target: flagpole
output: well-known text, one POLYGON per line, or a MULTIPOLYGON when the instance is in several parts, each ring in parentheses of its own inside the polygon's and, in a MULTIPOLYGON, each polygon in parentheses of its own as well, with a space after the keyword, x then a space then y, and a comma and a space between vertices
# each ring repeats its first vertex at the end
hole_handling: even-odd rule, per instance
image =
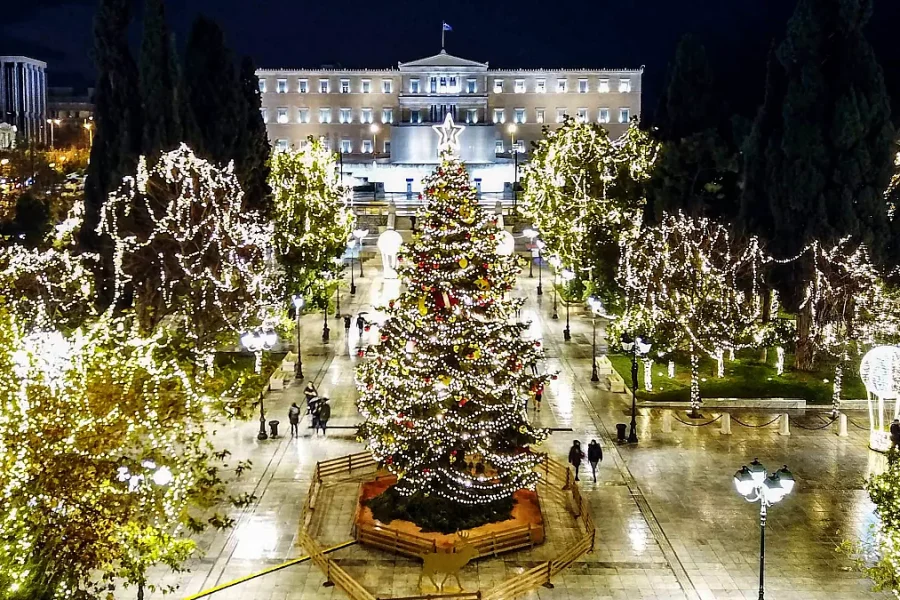
POLYGON ((442 28, 441 26, 442 34, 442 50, 446 49, 445 48, 445 31, 444 22, 442 22, 442 28))

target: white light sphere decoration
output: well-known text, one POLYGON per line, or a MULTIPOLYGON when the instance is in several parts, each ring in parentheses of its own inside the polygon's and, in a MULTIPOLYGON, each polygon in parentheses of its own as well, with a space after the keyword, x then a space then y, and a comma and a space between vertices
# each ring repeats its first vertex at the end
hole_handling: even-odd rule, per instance
POLYGON ((870 350, 864 355, 860 367, 860 375, 868 392, 883 399, 890 399, 897 398, 900 391, 900 347, 892 346, 878 346, 870 350))
POLYGON ((388 229, 379 236, 377 246, 382 256, 384 276, 387 279, 396 279, 397 257, 398 253, 403 242, 401 234, 392 229, 388 229))
POLYGON ((509 231, 501 230, 497 236, 497 251, 500 256, 511 256, 515 247, 515 243, 513 235, 509 231))

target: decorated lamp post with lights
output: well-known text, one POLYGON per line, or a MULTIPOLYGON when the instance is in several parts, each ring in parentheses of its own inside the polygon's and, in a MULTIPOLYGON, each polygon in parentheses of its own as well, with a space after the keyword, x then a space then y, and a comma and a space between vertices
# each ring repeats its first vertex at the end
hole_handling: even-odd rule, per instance
POLYGON ((369 231, 366 229, 357 229, 352 232, 354 237, 358 242, 359 252, 358 250, 359 274, 360 277, 364 277, 363 267, 362 252, 363 248, 364 240, 368 235, 369 231))
POLYGON ((636 431, 636 393, 638 385, 638 372, 637 361, 639 356, 645 356, 651 351, 651 343, 639 337, 633 339, 629 336, 623 334, 620 341, 623 350, 631 354, 632 403, 630 429, 628 439, 628 443, 638 443, 638 437, 636 431))
MULTIPOLYGON (((570 317, 569 302, 567 298, 565 305, 566 305, 566 326, 564 330, 564 340, 569 342, 571 338, 570 329, 570 317)), ((560 274, 566 287, 575 277, 575 273, 569 269, 564 269, 560 274)))
POLYGON ((514 123, 510 123, 507 128, 510 135, 511 144, 510 149, 510 153, 513 155, 514 161, 513 196, 514 204, 513 208, 516 209, 517 205, 518 169, 518 149, 515 137, 517 127, 514 123))
POLYGON ((295 310, 296 322, 296 351, 297 357, 295 369, 295 379, 302 379, 304 376, 302 369, 302 363, 300 343, 301 331, 301 319, 300 321, 301 311, 305 302, 303 296, 299 295, 294 295, 292 299, 295 310))
POLYGON ((889 429, 891 420, 900 417, 900 347, 892 346, 877 346, 866 353, 861 361, 860 374, 866 388, 867 394, 870 427, 869 448, 881 452, 886 452, 892 445, 889 429), (885 400, 894 399, 894 409, 887 408, 891 415, 887 420, 885 416, 885 400))
MULTIPOLYGON (((255 355, 255 373, 260 376, 262 368, 262 356, 264 351, 270 350, 274 347, 278 340, 277 335, 271 328, 252 330, 241 336, 241 341, 244 347, 255 355)), ((265 428, 264 395, 261 390, 259 398, 260 414, 259 420, 260 422, 260 428, 257 438, 262 441, 268 438, 265 428)))
POLYGON ((748 466, 744 466, 734 475, 734 483, 738 493, 749 502, 760 502, 760 549, 759 572, 759 589, 758 600, 764 600, 765 541, 767 509, 778 502, 792 491, 795 482, 792 473, 788 470, 786 465, 767 476, 766 467, 756 459, 748 466))

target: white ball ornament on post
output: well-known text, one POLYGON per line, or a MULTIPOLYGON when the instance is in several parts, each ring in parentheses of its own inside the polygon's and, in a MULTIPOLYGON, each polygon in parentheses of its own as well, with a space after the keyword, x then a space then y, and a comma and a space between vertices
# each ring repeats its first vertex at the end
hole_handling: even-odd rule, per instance
POLYGON ((896 419, 900 413, 900 347, 892 346, 878 346, 870 350, 863 358, 860 365, 860 374, 867 391, 870 426, 870 449, 885 452, 891 447, 890 430, 885 428, 884 405, 884 400, 895 399, 895 406, 891 418, 896 419))
POLYGON ((386 279, 397 279, 397 258, 399 250, 402 245, 403 241, 400 233, 395 230, 389 229, 382 233, 378 239, 377 246, 382 256, 384 277, 386 279))
POLYGON ((509 256, 513 254, 515 245, 514 237, 511 233, 505 230, 501 230, 497 235, 497 253, 502 256, 509 256))

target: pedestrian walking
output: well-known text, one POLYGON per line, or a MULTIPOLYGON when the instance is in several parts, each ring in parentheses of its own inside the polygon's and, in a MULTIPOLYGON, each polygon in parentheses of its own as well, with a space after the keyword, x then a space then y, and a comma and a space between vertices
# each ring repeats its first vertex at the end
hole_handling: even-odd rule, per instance
POLYGON ((323 437, 326 433, 327 422, 330 418, 331 413, 331 409, 328 403, 328 398, 322 398, 316 409, 315 422, 316 434, 318 434, 318 429, 322 429, 323 437))
POLYGON ((534 393, 535 409, 536 412, 540 412, 541 408, 542 396, 544 389, 543 383, 539 383, 536 388, 534 393))
POLYGON ((345 314, 344 316, 343 314, 343 319, 345 331, 348 335, 351 327, 352 316, 349 314, 345 314))
POLYGON ((574 440, 572 446, 569 451, 568 458, 568 462, 574 467, 575 473, 575 481, 579 481, 579 471, 581 463, 585 456, 584 452, 582 450, 580 440, 574 440))
POLYGON ((603 460, 603 455, 602 448, 596 440, 591 440, 588 446, 587 457, 592 470, 593 480, 596 484, 597 479, 596 476, 598 464, 603 460))
POLYGON ((291 428, 291 437, 299 437, 299 431, 300 409, 294 401, 289 409, 288 416, 291 428))
POLYGON ((364 317, 360 314, 357 318, 356 323, 359 333, 360 338, 362 338, 364 329, 366 324, 365 321, 364 317))
POLYGON ((892 445, 892 448, 900 448, 900 420, 894 419, 890 426, 890 433, 892 445))
POLYGON ((530 368, 533 376, 537 376, 538 374, 538 369, 537 360, 535 360, 535 361, 531 363, 530 368))
POLYGON ((308 407, 312 399, 318 396, 317 390, 312 381, 308 381, 306 386, 304 390, 304 394, 306 401, 308 407))

